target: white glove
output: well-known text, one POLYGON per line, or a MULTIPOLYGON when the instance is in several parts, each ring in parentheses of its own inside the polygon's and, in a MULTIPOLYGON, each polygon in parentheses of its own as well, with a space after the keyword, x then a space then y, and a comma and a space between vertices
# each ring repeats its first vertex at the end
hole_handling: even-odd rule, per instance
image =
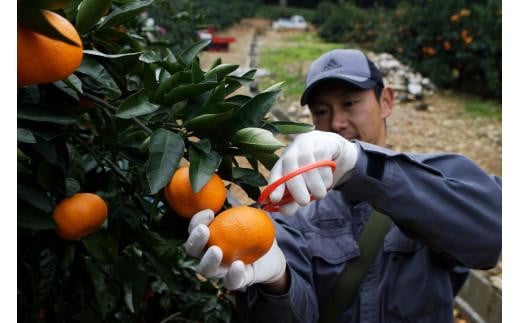
POLYGON ((336 164, 336 169, 333 173, 330 167, 322 167, 311 170, 299 176, 297 176, 280 186, 270 194, 270 200, 275 203, 279 202, 282 198, 286 188, 295 201, 287 204, 280 207, 280 213, 287 215, 294 213, 299 207, 307 205, 310 201, 310 194, 317 198, 323 198, 326 194, 328 189, 344 183, 349 177, 351 172, 354 168, 358 158, 357 145, 332 132, 312 131, 307 133, 297 136, 293 142, 288 146, 270 172, 269 184, 275 181, 281 177, 297 169, 313 162, 323 160, 333 160, 336 164))
POLYGON ((240 289, 256 283, 270 283, 279 279, 285 274, 286 262, 283 252, 279 248, 275 239, 271 248, 266 254, 253 263, 246 265, 240 260, 234 261, 229 267, 221 264, 223 256, 222 250, 217 246, 213 246, 204 251, 206 245, 210 234, 208 226, 214 219, 214 214, 212 210, 208 209, 197 213, 191 218, 188 230, 190 234, 184 246, 186 251, 190 256, 197 257, 202 257, 196 271, 208 278, 223 278, 223 282, 225 287, 231 290, 240 289))

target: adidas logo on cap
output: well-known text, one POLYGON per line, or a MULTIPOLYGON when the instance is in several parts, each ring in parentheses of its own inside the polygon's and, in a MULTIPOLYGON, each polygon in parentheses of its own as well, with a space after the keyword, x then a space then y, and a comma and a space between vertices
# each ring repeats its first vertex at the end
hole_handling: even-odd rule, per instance
POLYGON ((332 59, 327 62, 327 64, 323 67, 322 72, 323 72, 334 69, 339 68, 342 66, 338 63, 337 63, 335 59, 332 59))

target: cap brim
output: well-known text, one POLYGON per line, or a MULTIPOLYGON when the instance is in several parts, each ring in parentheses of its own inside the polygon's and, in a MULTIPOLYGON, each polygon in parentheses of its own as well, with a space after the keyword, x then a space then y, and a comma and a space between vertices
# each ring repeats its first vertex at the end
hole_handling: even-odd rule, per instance
POLYGON ((307 104, 311 93, 314 88, 323 83, 327 81, 334 80, 338 80, 346 82, 350 86, 361 89, 370 89, 374 88, 377 82, 373 80, 368 78, 364 80, 356 80, 348 76, 334 75, 336 76, 332 76, 326 77, 316 80, 308 86, 307 86, 302 95, 300 102, 302 107, 307 104))

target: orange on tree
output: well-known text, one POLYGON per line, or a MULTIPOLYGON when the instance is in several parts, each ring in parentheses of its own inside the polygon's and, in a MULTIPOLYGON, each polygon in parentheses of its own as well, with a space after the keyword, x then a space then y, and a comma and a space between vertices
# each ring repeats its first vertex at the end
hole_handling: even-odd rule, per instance
POLYGON ((199 211, 206 209, 212 209, 216 214, 222 207, 226 198, 226 190, 225 185, 221 178, 215 173, 197 194, 194 192, 191 186, 189 178, 189 166, 183 166, 176 170, 172 178, 166 187, 164 192, 166 200, 172 209, 179 215, 185 218, 190 218, 199 211))
POLYGON ((108 212, 108 208, 104 200, 98 195, 91 193, 76 193, 76 194, 61 201, 56 207, 53 214, 54 219, 57 225, 56 233, 65 240, 77 240, 94 232, 101 226, 107 217, 108 212))
POLYGON ((18 85, 24 85, 48 83, 64 79, 74 72, 80 66, 83 56, 83 47, 81 39, 74 26, 65 18, 60 15, 48 10, 42 10, 43 14, 52 26, 64 36, 75 43, 75 45, 51 38, 19 24, 17 28, 17 61, 18 85))
POLYGON ((223 263, 229 265, 236 260, 241 260, 246 264, 251 264, 269 251, 274 241, 275 235, 275 227, 270 217, 263 210, 247 206, 237 206, 224 211, 215 217, 209 226, 210 234, 207 246, 209 247, 215 245, 221 248, 223 253, 223 263))

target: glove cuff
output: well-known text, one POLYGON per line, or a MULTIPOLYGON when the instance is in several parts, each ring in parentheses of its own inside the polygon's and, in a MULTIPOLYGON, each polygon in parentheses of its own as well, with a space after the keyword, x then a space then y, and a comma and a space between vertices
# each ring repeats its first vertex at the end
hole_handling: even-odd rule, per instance
POLYGON ((359 149, 357 144, 349 141, 345 139, 345 142, 343 146, 343 150, 341 151, 340 155, 336 160, 337 168, 335 172, 338 176, 334 176, 333 188, 339 186, 346 182, 351 176, 357 162, 359 153, 359 149))
POLYGON ((279 268, 281 268, 280 272, 276 275, 262 282, 264 284, 268 284, 277 281, 285 275, 286 269, 286 263, 285 256, 284 258, 283 256, 279 258, 280 261, 279 268))

